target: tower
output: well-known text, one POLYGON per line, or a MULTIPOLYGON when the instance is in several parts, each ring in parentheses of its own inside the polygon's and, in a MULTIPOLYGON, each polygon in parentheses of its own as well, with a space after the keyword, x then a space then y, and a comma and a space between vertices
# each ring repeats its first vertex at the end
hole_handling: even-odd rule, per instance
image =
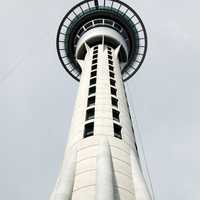
POLYGON ((50 200, 151 200, 142 172, 138 155, 137 147, 124 85, 124 81, 126 81, 134 75, 140 67, 145 57, 147 46, 147 37, 144 25, 136 12, 129 6, 123 2, 116 0, 84 0, 72 8, 64 17, 59 27, 57 37, 57 50, 59 58, 63 66, 66 70, 75 80, 80 81, 79 88, 71 124, 68 142, 65 153, 62 168, 50 200))

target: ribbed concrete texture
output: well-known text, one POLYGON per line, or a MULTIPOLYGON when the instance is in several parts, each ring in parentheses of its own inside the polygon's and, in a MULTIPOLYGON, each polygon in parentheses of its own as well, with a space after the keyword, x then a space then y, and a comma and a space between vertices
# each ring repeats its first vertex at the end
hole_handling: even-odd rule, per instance
POLYGON ((134 133, 128 107, 123 80, 122 79, 120 67, 123 63, 119 63, 118 55, 120 47, 114 49, 108 46, 101 44, 96 46, 90 47, 85 44, 87 52, 83 60, 78 60, 82 70, 81 78, 69 135, 69 138, 64 157, 63 167, 57 181, 55 189, 51 196, 51 200, 149 200, 151 199, 141 171, 135 143, 134 133))

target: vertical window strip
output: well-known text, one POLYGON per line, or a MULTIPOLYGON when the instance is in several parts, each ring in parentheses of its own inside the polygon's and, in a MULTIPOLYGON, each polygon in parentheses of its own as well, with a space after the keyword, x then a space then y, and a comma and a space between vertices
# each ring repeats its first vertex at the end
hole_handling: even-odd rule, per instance
MULTIPOLYGON (((95 105, 96 97, 95 95, 96 91, 96 81, 97 71, 98 53, 98 46, 95 46, 93 50, 92 64, 91 69, 89 83, 90 88, 89 86, 88 96, 87 107, 89 107, 95 105), (94 97, 93 95, 94 93, 94 97)), ((94 122, 89 123, 85 124, 84 130, 84 134, 83 136, 84 138, 95 135, 94 134, 94 122)), ((90 108, 86 110, 86 114, 85 121, 92 120, 95 118, 95 108, 90 108)))
MULTIPOLYGON (((114 136, 115 137, 119 139, 122 139, 122 127, 118 124, 120 121, 120 112, 115 108, 118 108, 118 99, 115 97, 111 96, 111 103, 113 108, 112 109, 113 122, 114 136), (116 109, 113 109, 114 108, 116 109)), ((110 83, 111 95, 117 96, 117 89, 114 87, 116 87, 116 83, 114 71, 113 60, 111 47, 108 47, 108 63, 109 71, 110 83)))

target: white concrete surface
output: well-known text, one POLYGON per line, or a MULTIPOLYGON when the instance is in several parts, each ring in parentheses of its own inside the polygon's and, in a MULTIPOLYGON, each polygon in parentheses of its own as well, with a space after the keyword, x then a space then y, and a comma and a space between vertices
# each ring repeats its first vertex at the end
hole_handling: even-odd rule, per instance
POLYGON ((110 82, 108 62, 108 51, 106 46, 100 44, 98 47, 98 63, 97 70, 96 95, 95 110, 95 118, 88 121, 94 122, 94 135, 86 138, 83 137, 84 133, 84 127, 86 123, 86 115, 89 85, 92 61, 93 53, 93 48, 87 48, 87 53, 84 60, 79 60, 82 69, 82 73, 78 92, 70 129, 68 142, 64 159, 63 166, 54 191, 50 200, 149 200, 151 199, 139 166, 135 145, 135 141, 125 91, 120 69, 120 64, 118 58, 118 49, 112 49, 113 62, 117 93, 118 105, 117 109, 120 113, 120 122, 114 122, 122 127, 122 139, 114 137, 112 110, 110 86, 110 82))

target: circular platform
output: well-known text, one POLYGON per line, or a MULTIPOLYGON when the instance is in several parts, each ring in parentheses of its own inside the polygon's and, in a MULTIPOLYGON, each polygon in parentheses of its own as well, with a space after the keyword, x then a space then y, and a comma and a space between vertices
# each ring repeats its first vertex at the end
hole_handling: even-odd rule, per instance
POLYGON ((81 73, 81 69, 75 58, 77 44, 82 35, 93 28, 98 27, 109 27, 117 31, 123 37, 127 44, 129 50, 125 65, 122 70, 122 76, 124 81, 129 79, 137 72, 144 60, 146 54, 147 48, 147 36, 146 31, 144 25, 142 21, 136 12, 129 6, 123 2, 116 0, 84 0, 78 4, 73 7, 64 17, 59 27, 57 35, 57 50, 59 58, 63 66, 68 73, 75 79, 79 81, 81 73))

